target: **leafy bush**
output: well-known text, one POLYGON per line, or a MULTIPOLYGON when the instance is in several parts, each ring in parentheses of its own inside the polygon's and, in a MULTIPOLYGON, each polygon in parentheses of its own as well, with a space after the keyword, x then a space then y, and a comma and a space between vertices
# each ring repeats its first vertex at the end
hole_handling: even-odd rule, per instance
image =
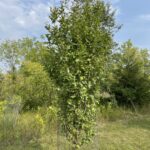
POLYGON ((41 106, 47 105, 47 106, 53 103, 52 100, 54 100, 54 83, 53 85, 51 80, 50 80, 48 75, 41 64, 33 62, 31 62, 27 61, 29 62, 24 62, 21 67, 22 83, 21 81, 19 93, 21 95, 23 102, 23 108, 26 110, 36 109, 41 106))
POLYGON ((51 134, 56 134, 57 130, 57 114, 58 110, 57 108, 53 106, 37 108, 39 109, 35 111, 25 112, 20 112, 21 106, 21 101, 19 96, 17 96, 11 101, 1 101, 0 104, 0 147, 4 146, 4 149, 12 145, 19 145, 27 147, 38 146, 38 148, 42 146, 43 147, 45 141, 48 144, 52 143, 55 137, 55 141, 57 136, 51 137, 51 134))
POLYGON ((4 102, 0 102, 0 131, 1 129, 0 136, 0 145, 6 146, 9 145, 13 144, 14 145, 19 144, 23 145, 30 144, 37 144, 39 139, 40 139, 45 130, 45 125, 44 120, 41 115, 42 114, 30 112, 21 114, 17 111, 19 111, 16 106, 18 105, 17 102, 13 102, 3 101, 4 102))
POLYGON ((24 113, 26 114, 21 115, 19 119, 18 118, 17 129, 16 128, 17 132, 17 133, 19 137, 24 144, 32 142, 38 142, 38 140, 42 135, 43 134, 45 125, 43 119, 40 114, 28 113, 24 113))

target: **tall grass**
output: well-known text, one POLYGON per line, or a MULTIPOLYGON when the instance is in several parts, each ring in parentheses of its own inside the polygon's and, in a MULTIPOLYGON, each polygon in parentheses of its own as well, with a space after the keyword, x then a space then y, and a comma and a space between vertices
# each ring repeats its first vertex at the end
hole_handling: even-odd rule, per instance
MULTIPOLYGON (((59 147, 59 150, 70 150, 70 145, 63 134, 61 133, 61 129, 57 127, 59 127, 59 122, 57 122, 57 109, 54 107, 45 108, 41 108, 36 111, 20 113, 18 108, 16 111, 16 104, 14 108, 13 105, 9 105, 4 102, 0 102, 0 149, 5 150, 57 150, 59 147)), ((98 110, 97 116, 97 123, 95 127, 96 133, 95 137, 93 138, 93 142, 83 146, 80 150, 142 150, 150 150, 150 141, 149 143, 150 135, 150 113, 147 109, 144 113, 144 109, 138 110, 138 114, 134 113, 133 111, 122 108, 116 107, 115 108, 111 107, 103 107, 98 110)))

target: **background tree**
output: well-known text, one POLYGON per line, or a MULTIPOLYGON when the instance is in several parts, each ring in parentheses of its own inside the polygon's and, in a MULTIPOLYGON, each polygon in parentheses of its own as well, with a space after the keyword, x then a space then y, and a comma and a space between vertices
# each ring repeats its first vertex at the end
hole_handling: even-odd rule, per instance
POLYGON ((34 62, 29 62, 29 61, 23 63, 20 69, 20 71, 21 81, 20 79, 18 94, 22 97, 23 105, 23 109, 25 110, 29 110, 36 109, 39 107, 44 106, 48 106, 52 104, 53 102, 55 92, 54 91, 54 86, 49 78, 48 74, 44 69, 44 68, 41 64, 34 62))
POLYGON ((116 99, 118 102, 118 104, 135 107, 134 105, 141 105, 149 101, 150 95, 150 86, 149 73, 150 66, 149 55, 147 50, 141 50, 133 46, 132 42, 130 41, 126 41, 122 46, 119 53, 115 54, 115 62, 116 64, 114 72, 115 77, 115 81, 112 87, 112 91, 115 93, 116 99))
POLYGON ((39 57, 41 56, 39 55, 44 56, 42 55, 41 55, 43 51, 44 44, 41 42, 40 42, 33 38, 21 38, 23 39, 15 40, 11 40, 13 41, 7 40, 0 44, 0 61, 2 61, 3 65, 6 65, 6 69, 5 72, 7 71, 11 72, 15 72, 18 67, 19 66, 20 66, 22 62, 26 59, 32 61, 42 60, 43 59, 39 57))
POLYGON ((10 75, 11 73, 12 79, 12 81, 15 81, 16 77, 17 70, 26 56, 31 50, 34 46, 34 39, 24 38, 23 39, 15 40, 9 41, 11 40, 7 40, 2 43, 1 42, 0 49, 0 61, 1 61, 4 66, 5 64, 5 70, 2 71, 6 72, 8 71, 10 75))
POLYGON ((37 62, 44 65, 45 68, 47 64, 47 62, 50 56, 49 55, 49 51, 47 47, 47 44, 45 42, 39 41, 33 38, 24 38, 22 41, 23 54, 25 62, 26 61, 37 62))
POLYGON ((90 140, 93 135, 93 131, 92 129, 95 118, 97 98, 96 98, 95 94, 99 88, 100 83, 103 72, 104 66, 106 62, 108 54, 111 54, 111 50, 114 45, 113 41, 113 37, 114 29, 116 28, 114 20, 114 14, 111 10, 109 6, 102 1, 96 0, 77 0, 70 4, 68 1, 61 3, 61 6, 56 8, 56 7, 51 10, 50 20, 51 22, 46 28, 48 32, 47 37, 49 45, 49 50, 52 55, 51 55, 49 63, 49 72, 60 88, 61 94, 60 102, 61 114, 65 131, 69 140, 71 140, 74 148, 78 148, 80 146, 85 142, 90 140))
POLYGON ((0 58, 3 63, 3 65, 5 64, 7 69, 9 70, 12 76, 12 80, 14 81, 16 77, 15 75, 16 71, 16 68, 20 61, 20 43, 16 41, 7 41, 3 42, 0 46, 0 58))

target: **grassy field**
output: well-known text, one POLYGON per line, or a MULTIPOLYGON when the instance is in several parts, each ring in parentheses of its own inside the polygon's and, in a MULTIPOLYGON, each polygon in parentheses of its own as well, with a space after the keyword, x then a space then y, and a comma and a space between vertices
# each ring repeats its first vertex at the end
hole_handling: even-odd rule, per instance
MULTIPOLYGON (((143 114, 141 113, 137 114, 130 112, 126 112, 122 113, 116 111, 115 114, 113 111, 111 112, 105 116, 99 115, 98 117, 96 129, 96 134, 93 140, 93 143, 88 144, 81 148, 81 150, 150 150, 150 117, 149 113, 143 114)), ((5 143, 1 141, 0 142, 0 150, 57 150, 59 146, 59 150, 70 150, 69 146, 62 136, 57 136, 57 132, 55 127, 52 129, 42 133, 41 135, 38 134, 39 130, 39 128, 37 128, 33 131, 34 126, 30 124, 25 126, 24 126, 22 130, 18 130, 21 132, 24 132, 20 138, 12 138, 14 137, 10 134, 14 134, 17 135, 17 131, 12 132, 11 128, 9 133, 8 131, 8 133, 5 143), (33 140, 35 136, 36 138, 37 139, 33 140), (13 140, 13 139, 17 139, 18 140, 13 140), (8 137, 11 139, 7 139, 8 137), (31 133, 32 130, 33 133, 31 133)), ((26 115, 27 120, 31 120, 32 116, 33 115, 26 115)), ((34 123, 34 120, 28 122, 34 123)), ((22 124, 28 123, 26 122, 22 122, 22 124)), ((2 133, 1 129, 0 133, 2 133)), ((2 139, 1 135, 0 139, 2 139)))
POLYGON ((94 150, 150 150, 150 118, 149 116, 145 116, 141 115, 133 118, 129 118, 124 120, 118 120, 111 122, 113 121, 106 121, 99 123, 98 129, 97 136, 95 139, 96 140, 93 145, 89 146, 88 150, 89 149, 94 150))

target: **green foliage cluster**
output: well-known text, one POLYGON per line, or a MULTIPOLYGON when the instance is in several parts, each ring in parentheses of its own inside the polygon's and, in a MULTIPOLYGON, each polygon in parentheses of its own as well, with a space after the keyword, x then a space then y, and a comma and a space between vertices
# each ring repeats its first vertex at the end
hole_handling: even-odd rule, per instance
POLYGON ((112 47, 114 46, 113 39, 113 34, 115 27, 116 29, 115 22, 113 16, 114 15, 110 10, 109 6, 107 6, 104 2, 95 0, 91 0, 83 1, 79 0, 74 2, 70 8, 68 8, 69 4, 68 1, 62 3, 60 7, 52 9, 50 17, 51 22, 49 26, 48 24, 46 27, 48 31, 47 37, 51 53, 53 53, 52 58, 53 62, 49 69, 50 74, 56 82, 60 89, 61 98, 60 99, 60 109, 61 107, 60 116, 63 121, 64 130, 67 135, 67 138, 72 141, 76 149, 81 146, 81 145, 90 140, 93 135, 93 131, 92 129, 95 118, 97 100, 96 93, 100 88, 100 83, 104 65, 108 56, 111 52, 112 47))
POLYGON ((26 61, 27 62, 23 62, 21 67, 20 70, 20 75, 22 79, 19 84, 21 84, 20 85, 18 93, 22 98, 23 102, 23 108, 27 110, 37 109, 39 107, 44 106, 48 106, 52 104, 53 103, 52 101, 54 98, 54 87, 51 80, 50 79, 47 72, 45 71, 43 66, 40 64, 36 62, 32 62, 26 61))
POLYGON ((142 105, 148 103, 150 99, 150 59, 149 61, 150 56, 147 49, 139 49, 133 46, 132 42, 131 41, 127 41, 127 42, 123 44, 118 53, 114 54, 114 59, 115 63, 114 70, 114 80, 112 84, 112 91, 115 95, 118 104, 135 107, 134 105, 142 105))
POLYGON ((42 106, 49 106, 53 104, 51 103, 54 103, 53 99, 56 99, 55 93, 55 89, 54 85, 50 79, 48 74, 44 69, 44 67, 40 64, 36 62, 32 62, 27 61, 23 62, 22 63, 22 64, 18 72, 17 71, 15 82, 12 79, 12 78, 11 74, 6 74, 3 79, 1 83, 1 100, 4 100, 13 101, 14 97, 18 96, 21 100, 22 109, 25 110, 32 110, 42 106))

